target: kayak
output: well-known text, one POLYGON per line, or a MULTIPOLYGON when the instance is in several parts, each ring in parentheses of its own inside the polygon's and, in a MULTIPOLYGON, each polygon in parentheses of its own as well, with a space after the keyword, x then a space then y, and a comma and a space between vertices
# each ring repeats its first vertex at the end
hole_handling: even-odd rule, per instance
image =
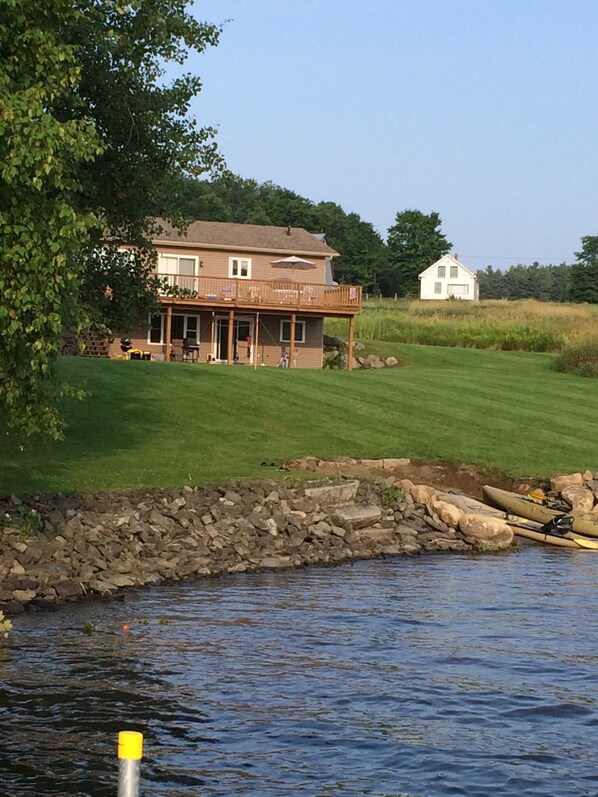
MULTIPOLYGON (((551 545, 572 549, 581 549, 579 548, 598 550, 598 540, 585 537, 570 532, 564 535, 552 534, 542 530, 542 524, 521 516, 514 515, 464 495, 460 494, 454 496, 457 500, 458 505, 465 511, 502 519, 506 521, 516 536, 551 545)), ((487 488, 493 490, 496 488, 487 488)))
POLYGON ((524 517, 515 522, 507 516, 507 522, 517 536, 552 545, 574 549, 579 549, 598 550, 598 540, 585 537, 569 532, 562 536, 542 531, 541 524, 534 524, 530 521, 525 522, 524 517), (520 520, 524 522, 517 522, 520 520))
MULTIPOLYGON (((548 523, 551 519, 564 515, 562 511, 555 510, 536 501, 532 498, 486 485, 483 489, 483 496, 487 502, 509 514, 532 520, 540 524, 548 523)), ((586 513, 575 510, 568 513, 573 519, 573 531, 590 537, 598 537, 598 517, 594 519, 586 513)))

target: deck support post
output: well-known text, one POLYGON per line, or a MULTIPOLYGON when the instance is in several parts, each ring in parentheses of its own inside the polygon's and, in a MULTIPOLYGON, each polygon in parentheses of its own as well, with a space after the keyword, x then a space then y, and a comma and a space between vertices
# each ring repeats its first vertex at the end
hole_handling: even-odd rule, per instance
POLYGON ((256 315, 256 319, 254 332, 253 351, 253 361, 254 369, 256 369, 258 365, 258 357, 259 335, 259 328, 260 318, 259 311, 256 315))
POLYGON ((172 321, 172 305, 168 305, 167 308, 166 318, 165 341, 166 346, 165 351, 165 361, 170 363, 171 357, 171 343, 172 321))
POLYGON ((354 316, 349 317, 348 345, 347 350, 347 364, 346 366, 347 370, 351 371, 353 367, 354 334, 355 320, 354 316))
POLYGON ((232 308, 229 312, 228 334, 227 347, 227 364, 232 366, 233 362, 233 349, 234 327, 234 311, 232 308))
POLYGON ((215 314, 213 310, 211 315, 210 338, 210 361, 216 359, 215 344, 215 314))
POLYGON ((294 368, 296 367, 295 354, 296 323, 296 313, 291 313, 290 330, 290 340, 289 363, 289 367, 294 368))

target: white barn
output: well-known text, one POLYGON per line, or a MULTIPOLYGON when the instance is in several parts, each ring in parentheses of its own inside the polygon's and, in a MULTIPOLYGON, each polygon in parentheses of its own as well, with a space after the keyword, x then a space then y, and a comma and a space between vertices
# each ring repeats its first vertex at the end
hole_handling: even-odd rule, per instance
POLYGON ((469 270, 452 255, 447 254, 419 274, 420 286, 420 300, 444 300, 452 297, 465 300, 479 301, 479 287, 476 274, 469 270))

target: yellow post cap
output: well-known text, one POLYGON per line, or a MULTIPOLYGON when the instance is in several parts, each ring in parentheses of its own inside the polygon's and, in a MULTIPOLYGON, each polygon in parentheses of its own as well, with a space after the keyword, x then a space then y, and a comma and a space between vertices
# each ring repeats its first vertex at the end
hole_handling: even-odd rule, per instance
POLYGON ((143 734, 136 731, 121 731, 118 735, 118 759, 139 760, 142 758, 143 746, 143 734))

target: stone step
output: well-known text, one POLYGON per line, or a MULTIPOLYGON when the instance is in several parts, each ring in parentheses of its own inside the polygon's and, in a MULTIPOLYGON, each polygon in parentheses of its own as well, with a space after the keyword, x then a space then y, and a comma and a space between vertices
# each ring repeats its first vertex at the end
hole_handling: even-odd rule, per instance
POLYGON ((349 525, 355 529, 371 526, 380 520, 382 516, 382 511, 380 507, 376 506, 360 506, 349 504, 343 506, 339 506, 335 508, 332 518, 335 524, 340 525, 349 525))
POLYGON ((360 482, 356 479, 335 484, 316 487, 309 487, 305 489, 305 496, 311 498, 321 505, 326 506, 330 506, 340 504, 346 504, 355 500, 360 482))

